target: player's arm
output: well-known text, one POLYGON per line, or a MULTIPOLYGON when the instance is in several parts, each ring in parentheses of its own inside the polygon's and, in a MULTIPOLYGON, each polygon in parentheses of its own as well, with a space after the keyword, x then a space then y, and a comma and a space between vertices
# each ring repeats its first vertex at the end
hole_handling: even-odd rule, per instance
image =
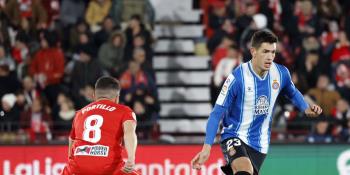
POLYGON ((206 131, 206 135, 204 144, 202 150, 193 158, 191 163, 193 168, 197 169, 201 169, 200 168, 209 157, 211 149, 211 145, 213 144, 218 130, 219 124, 224 115, 225 112, 234 100, 237 93, 236 94, 237 87, 237 83, 235 78, 232 73, 226 80, 218 97, 215 105, 211 113, 207 122, 206 131))
POLYGON ((286 95, 297 108, 301 111, 302 111, 308 116, 312 117, 320 115, 322 112, 322 110, 320 106, 314 104, 310 105, 307 104, 303 96, 299 90, 295 87, 291 79, 291 77, 289 71, 288 72, 287 68, 283 67, 284 69, 283 77, 283 81, 285 84, 282 90, 282 93, 286 95))
POLYGON ((128 158, 125 166, 124 169, 125 172, 132 172, 134 168, 135 162, 135 158, 137 143, 137 137, 135 132, 136 128, 136 122, 132 120, 128 120, 123 123, 124 137, 124 142, 125 146, 128 156, 128 158))
POLYGON ((76 136, 75 135, 75 121, 78 117, 78 113, 77 112, 73 120, 72 125, 72 126, 69 137, 69 143, 68 156, 68 160, 72 155, 73 157, 74 152, 72 152, 72 148, 74 143, 74 140, 76 136))

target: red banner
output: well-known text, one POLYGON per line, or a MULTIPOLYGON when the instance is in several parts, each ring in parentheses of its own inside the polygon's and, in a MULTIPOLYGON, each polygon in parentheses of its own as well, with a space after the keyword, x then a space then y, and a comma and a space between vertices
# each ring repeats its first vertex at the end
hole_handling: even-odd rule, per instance
MULTIPOLYGON (((220 148, 216 146, 213 147, 210 158, 202 169, 198 171, 193 170, 190 165, 190 161, 197 152, 201 150, 201 145, 142 145, 138 147, 136 160, 137 162, 136 168, 144 175, 217 175, 221 174, 220 167, 224 162, 220 148)), ((67 159, 67 152, 68 148, 65 146, 0 146, 0 160, 1 166, 0 171, 2 175, 58 175, 63 168, 67 159)))

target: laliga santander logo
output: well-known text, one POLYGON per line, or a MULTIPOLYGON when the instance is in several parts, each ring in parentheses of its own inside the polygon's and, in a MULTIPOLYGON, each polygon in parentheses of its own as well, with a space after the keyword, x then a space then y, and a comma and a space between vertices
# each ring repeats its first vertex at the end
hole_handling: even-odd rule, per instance
POLYGON ((41 167, 40 161, 35 159, 30 163, 20 163, 14 166, 14 172, 9 171, 13 169, 10 167, 15 165, 11 165, 11 161, 9 160, 4 160, 3 163, 3 175, 60 175, 65 165, 65 163, 58 162, 56 163, 52 163, 52 158, 46 156, 45 161, 44 170, 45 170, 44 174, 40 172, 40 165, 41 167))
POLYGON ((350 160, 350 150, 349 150, 342 152, 338 158, 337 163, 337 167, 339 174, 340 175, 350 175, 350 164, 348 163, 350 160))
MULTIPOLYGON (((141 163, 137 164, 135 168, 141 172, 141 175, 221 175, 220 165, 221 167, 224 163, 222 159, 218 159, 217 161, 207 165, 208 166, 202 166, 201 170, 193 170, 190 164, 186 162, 187 163, 180 163, 176 164, 172 163, 170 159, 165 159, 163 163, 157 163, 145 164, 141 163)), ((10 160, 3 160, 3 175, 59 175, 63 169, 66 163, 59 162, 53 163, 52 158, 50 157, 46 157, 44 167, 44 172, 40 172, 41 162, 35 159, 30 163, 19 163, 16 165, 12 165, 10 160), (16 166, 13 168, 10 166, 16 166), (15 170, 12 173, 11 170, 15 170)))
POLYGON ((217 159, 217 161, 207 165, 208 166, 202 166, 201 170, 193 170, 189 162, 176 164, 172 163, 170 159, 165 159, 163 163, 156 163, 144 164, 142 163, 136 164, 135 169, 137 169, 141 174, 142 175, 222 175, 220 167, 224 164, 223 160, 221 159, 217 159))

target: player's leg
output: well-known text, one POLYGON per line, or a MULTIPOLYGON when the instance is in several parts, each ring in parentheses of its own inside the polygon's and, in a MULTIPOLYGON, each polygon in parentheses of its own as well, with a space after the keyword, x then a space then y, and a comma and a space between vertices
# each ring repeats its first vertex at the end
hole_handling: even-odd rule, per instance
POLYGON ((254 171, 253 166, 249 158, 250 157, 240 157, 238 158, 233 160, 231 164, 231 168, 233 169, 235 175, 253 175, 254 171))
POLYGON ((260 168, 264 161, 266 156, 267 155, 262 153, 258 151, 257 151, 249 146, 247 145, 245 145, 247 152, 249 156, 254 169, 254 175, 259 175, 260 168))
POLYGON ((221 143, 221 147, 224 155, 227 162, 226 166, 221 167, 222 171, 227 175, 233 175, 235 172, 235 175, 253 175, 254 169, 252 164, 250 160, 250 158, 245 146, 246 146, 240 139, 236 138, 229 138, 231 139, 227 139, 221 143))

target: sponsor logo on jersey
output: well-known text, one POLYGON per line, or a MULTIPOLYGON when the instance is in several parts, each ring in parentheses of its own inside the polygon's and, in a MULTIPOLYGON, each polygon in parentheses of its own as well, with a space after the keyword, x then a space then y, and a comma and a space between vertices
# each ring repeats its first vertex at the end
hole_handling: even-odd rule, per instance
POLYGON ((275 90, 277 90, 279 87, 280 86, 277 80, 274 80, 272 84, 272 88, 275 90))
POLYGON ((106 157, 108 156, 109 148, 108 146, 100 145, 81 145, 83 146, 78 146, 75 150, 74 155, 87 156, 95 156, 106 157))
POLYGON ((259 97, 256 102, 255 111, 255 115, 263 115, 268 113, 269 107, 269 102, 267 96, 263 95, 259 97))
POLYGON ((222 88, 221 93, 222 95, 226 95, 228 88, 226 84, 224 84, 222 88))
POLYGON ((230 74, 225 81, 225 82, 222 87, 221 91, 217 99, 216 104, 221 105, 223 105, 223 103, 225 100, 227 93, 229 90, 230 85, 234 82, 235 78, 232 74, 230 74))

